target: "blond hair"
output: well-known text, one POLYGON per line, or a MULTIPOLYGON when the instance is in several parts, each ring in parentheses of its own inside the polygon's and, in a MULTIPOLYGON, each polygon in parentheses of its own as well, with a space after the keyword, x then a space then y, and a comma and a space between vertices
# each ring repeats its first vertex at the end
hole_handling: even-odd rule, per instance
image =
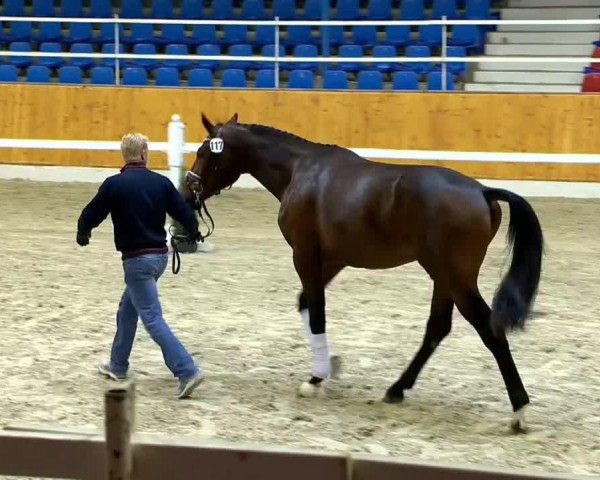
POLYGON ((121 142, 121 150, 123 158, 126 163, 141 161, 142 154, 148 151, 148 138, 140 133, 131 133, 123 136, 121 142))

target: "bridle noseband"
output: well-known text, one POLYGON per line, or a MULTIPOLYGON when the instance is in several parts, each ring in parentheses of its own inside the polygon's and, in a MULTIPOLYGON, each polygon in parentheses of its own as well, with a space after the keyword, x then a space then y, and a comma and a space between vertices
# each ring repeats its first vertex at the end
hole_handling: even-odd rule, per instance
MULTIPOLYGON (((194 195, 194 209, 198 214, 202 222, 207 228, 207 232, 203 235, 200 231, 200 239, 202 242, 214 232, 214 221, 206 206, 205 201, 202 197, 203 189, 201 176, 190 170, 186 174, 185 178, 189 189, 194 195), (200 188, 196 188, 191 185, 196 185, 200 188)), ((171 244, 174 253, 173 257, 172 268, 173 273, 176 274, 180 271, 180 254, 177 245, 177 241, 190 241, 189 235, 178 235, 173 232, 173 226, 171 226, 171 244)))
MULTIPOLYGON (((214 232, 214 221, 207 208, 202 194, 204 193, 203 180, 201 175, 190 170, 186 172, 185 179, 188 187, 195 197, 194 204, 194 208, 197 212, 201 220, 208 229, 206 234, 200 233, 200 238, 202 242, 214 232), (208 220, 205 219, 205 215, 208 220)), ((182 235, 176 235, 171 232, 171 244, 174 252, 172 269, 174 274, 178 274, 180 267, 180 260, 179 251, 177 247, 177 240, 182 241, 190 241, 189 237, 182 235)), ((218 137, 207 139, 209 143, 211 154, 218 154, 222 152, 224 144, 222 139, 218 137)), ((220 189, 214 194, 219 195, 220 189)), ((227 189, 231 188, 232 184, 225 188, 227 189)))

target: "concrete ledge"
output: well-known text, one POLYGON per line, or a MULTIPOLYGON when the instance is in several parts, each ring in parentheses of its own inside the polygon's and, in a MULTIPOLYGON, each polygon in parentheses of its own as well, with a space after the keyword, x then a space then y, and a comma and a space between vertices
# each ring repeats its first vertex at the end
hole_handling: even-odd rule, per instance
MULTIPOLYGON (((109 176, 118 173, 118 169, 81 167, 18 166, 14 165, 0 165, 0 179, 66 183, 75 182, 99 184, 109 176)), ((494 187, 510 189, 521 195, 532 197, 596 198, 600 198, 600 183, 574 182, 538 181, 492 180, 480 179, 482 183, 494 187)), ((242 175, 233 187, 249 189, 265 189, 258 181, 249 175, 242 175)), ((168 177, 168 170, 158 171, 168 177)))

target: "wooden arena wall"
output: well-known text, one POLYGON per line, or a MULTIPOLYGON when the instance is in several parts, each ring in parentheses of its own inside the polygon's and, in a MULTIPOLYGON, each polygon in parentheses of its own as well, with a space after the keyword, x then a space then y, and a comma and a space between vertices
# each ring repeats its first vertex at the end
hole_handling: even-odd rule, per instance
MULTIPOLYGON (((241 122, 268 124, 316 141, 339 144, 345 147, 465 151, 568 153, 600 153, 600 96, 588 95, 494 94, 417 94, 356 92, 348 93, 326 92, 171 89, 119 87, 41 86, 22 84, 0 84, 0 138, 22 138, 78 140, 117 140, 128 131, 142 131, 153 141, 167 141, 167 125, 173 112, 180 114, 186 125, 186 140, 199 143, 206 135, 199 119, 202 111, 214 120, 225 120, 237 111, 241 122)), ((584 181, 600 181, 600 166, 567 164, 464 162, 439 162, 479 178, 584 181)), ((110 167, 120 166, 119 153, 100 152, 3 149, 0 153, 0 163, 17 164, 110 167)), ((154 153, 151 159, 152 168, 166 168, 166 155, 154 153)), ((185 157, 188 164, 194 155, 185 157)))

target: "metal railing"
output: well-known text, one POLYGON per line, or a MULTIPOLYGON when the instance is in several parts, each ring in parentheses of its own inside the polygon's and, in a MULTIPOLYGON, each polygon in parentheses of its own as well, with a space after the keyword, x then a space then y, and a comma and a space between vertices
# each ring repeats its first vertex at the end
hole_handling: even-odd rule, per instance
MULTIPOLYGON (((114 24, 115 53, 88 53, 21 51, 0 50, 0 55, 11 57, 32 57, 110 59, 115 60, 115 84, 119 86, 120 80, 121 60, 133 60, 137 59, 152 60, 224 61, 231 62, 273 62, 274 68, 275 88, 279 88, 280 63, 287 63, 388 63, 441 63, 441 72, 442 90, 447 90, 447 66, 448 62, 467 63, 502 63, 506 62, 521 63, 575 63, 583 65, 599 62, 598 58, 588 57, 512 56, 487 56, 483 55, 457 56, 448 56, 448 27, 459 25, 492 26, 507 25, 596 25, 600 26, 600 19, 530 20, 499 20, 495 19, 459 20, 444 18, 432 20, 353 20, 349 21, 335 20, 281 20, 277 17, 272 20, 195 20, 187 19, 121 18, 114 14, 114 18, 72 17, 22 17, 0 16, 0 21, 11 22, 32 22, 114 24), (281 27, 298 26, 327 27, 332 26, 368 26, 407 26, 438 25, 442 26, 442 42, 439 56, 421 57, 398 56, 392 57, 348 57, 321 55, 317 57, 280 56, 281 27), (145 54, 121 53, 117 47, 121 42, 121 32, 119 26, 124 24, 183 25, 219 25, 274 26, 274 56, 259 55, 245 56, 226 55, 168 54, 145 54)), ((329 52, 328 45, 323 50, 329 52)))

